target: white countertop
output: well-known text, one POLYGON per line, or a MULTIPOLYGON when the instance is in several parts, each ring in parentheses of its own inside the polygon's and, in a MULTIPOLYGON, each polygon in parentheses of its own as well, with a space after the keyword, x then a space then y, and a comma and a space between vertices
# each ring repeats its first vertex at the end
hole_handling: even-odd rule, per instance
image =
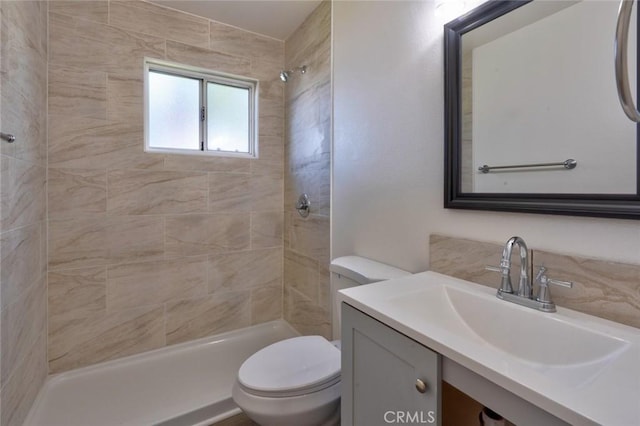
MULTIPOLYGON (((640 329, 627 326, 559 307, 556 313, 545 313, 496 299, 495 289, 433 272, 425 272, 407 277, 342 290, 339 298, 345 302, 544 410, 571 424, 596 424, 626 426, 640 426, 640 329), (503 305, 497 305, 495 313, 514 323, 513 330, 519 329, 517 321, 526 321, 536 348, 541 345, 543 357, 551 359, 562 358, 562 353, 552 352, 561 349, 560 345, 548 345, 544 335, 536 335, 535 328, 537 321, 548 326, 556 321, 560 330, 565 323, 579 332, 595 333, 620 345, 615 352, 595 361, 566 363, 549 361, 556 364, 536 363, 489 343, 469 326, 451 314, 457 311, 445 294, 446 287, 472 295, 488 306, 493 306, 493 298, 503 305)), ((563 344, 579 354, 581 349, 567 346, 578 340, 577 335, 566 334, 563 344)))

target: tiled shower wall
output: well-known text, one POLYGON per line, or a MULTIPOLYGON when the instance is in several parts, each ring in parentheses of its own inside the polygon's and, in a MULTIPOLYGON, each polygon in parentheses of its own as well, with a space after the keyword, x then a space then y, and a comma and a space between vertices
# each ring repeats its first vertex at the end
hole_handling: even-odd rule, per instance
POLYGON ((49 7, 49 97, 48 190, 49 368, 54 373, 282 317, 284 90, 278 76, 284 64, 284 43, 212 21, 139 1, 54 1, 49 7), (259 160, 230 158, 151 154, 143 152, 143 57, 162 59, 260 79, 259 160))
POLYGON ((16 140, 12 145, 0 140, 0 250, 1 254, 0 275, 0 426, 21 425, 47 374, 46 353, 46 217, 46 165, 47 3, 32 1, 1 1, 0 6, 0 67, 1 131, 16 135, 16 140))
POLYGON ((325 0, 285 42, 285 61, 287 69, 307 65, 306 74, 294 74, 286 85, 285 197, 284 305, 285 319, 304 334, 319 334, 330 338, 331 330, 329 300, 329 240, 331 108, 330 68, 331 54, 331 3, 325 0), (297 197, 306 192, 311 199, 311 214, 306 218, 300 217, 294 208, 297 197))

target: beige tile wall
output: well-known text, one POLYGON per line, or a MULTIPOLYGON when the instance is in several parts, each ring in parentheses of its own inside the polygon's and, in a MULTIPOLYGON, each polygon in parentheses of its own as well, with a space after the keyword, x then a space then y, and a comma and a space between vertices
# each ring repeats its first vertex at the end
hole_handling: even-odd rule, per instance
POLYGON ((46 261, 46 174, 47 38, 47 3, 43 1, 1 1, 0 9, 0 131, 16 135, 16 143, 0 142, 0 426, 21 425, 47 374, 46 355, 47 306, 46 261))
MULTIPOLYGON (((635 327, 640 328, 640 265, 618 263, 538 250, 534 246, 531 250, 533 272, 537 271, 540 266, 546 266, 548 277, 574 282, 573 288, 554 287, 550 290, 557 305, 635 327)), ((430 235, 430 270, 497 288, 499 284, 499 274, 483 270, 485 265, 499 265, 503 245, 499 244, 475 241, 438 235, 430 235)), ((512 280, 516 278, 512 273, 512 280)))
POLYGON ((325 0, 286 41, 285 62, 288 70, 306 64, 307 70, 305 75, 293 74, 286 86, 285 192, 285 240, 284 263, 285 301, 284 313, 286 320, 304 334, 318 334, 330 337, 331 332, 329 304, 329 217, 330 195, 330 59, 331 3, 325 0), (302 219, 293 208, 300 193, 307 193, 311 201, 311 215, 302 219))
POLYGON ((282 317, 284 153, 284 87, 277 76, 284 65, 284 43, 202 18, 139 1, 56 1, 50 3, 48 194, 49 207, 49 369, 53 373, 282 317), (147 56, 260 79, 259 160, 150 154, 143 151, 143 58, 147 56))

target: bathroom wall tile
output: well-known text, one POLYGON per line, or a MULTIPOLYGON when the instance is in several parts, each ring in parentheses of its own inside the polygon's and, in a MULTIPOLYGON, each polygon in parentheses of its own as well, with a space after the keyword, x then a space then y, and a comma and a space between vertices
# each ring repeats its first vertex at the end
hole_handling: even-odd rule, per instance
POLYGON ((51 319, 49 323, 49 343, 48 352, 50 373, 56 373, 87 365, 104 361, 161 347, 165 345, 164 321, 164 306, 151 306, 122 311, 118 311, 106 313, 95 313, 81 317, 67 316, 62 315, 51 319))
POLYGON ((221 292, 242 290, 280 285, 282 281, 282 248, 271 249, 253 250, 210 256, 209 261, 209 292, 221 292))
POLYGON ((46 336, 45 329, 43 328, 36 341, 25 353, 21 363, 17 366, 5 383, 3 382, 0 415, 0 423, 4 426, 19 426, 23 424, 31 407, 37 396, 39 391, 47 376, 46 351, 46 336))
POLYGON ((243 76, 247 76, 251 70, 251 61, 246 57, 217 52, 172 41, 166 41, 166 59, 172 61, 197 67, 201 67, 210 70, 234 74, 243 76))
POLYGON ((249 173, 251 160, 242 158, 237 158, 217 156, 204 156, 182 155, 165 155, 165 169, 170 170, 204 171, 211 172, 249 173))
POLYGON ((50 167, 67 168, 97 169, 114 168, 162 168, 164 159, 162 155, 143 152, 143 122, 129 123, 119 120, 111 121, 84 117, 78 118, 51 116, 49 122, 49 157, 48 162, 50 167))
POLYGON ((292 171, 302 168, 309 169, 326 167, 325 162, 317 160, 324 158, 321 156, 330 152, 330 98, 330 84, 328 80, 321 85, 315 86, 305 91, 295 98, 290 100, 287 106, 287 132, 289 136, 287 147, 293 166, 292 171))
POLYGON ((79 0, 70 1, 66 0, 49 1, 49 12, 72 16, 76 18, 83 19, 100 23, 106 24, 108 20, 108 9, 109 5, 107 0, 91 0, 93 1, 79 0))
POLYGON ((49 270, 98 266, 117 263, 127 263, 162 259, 164 255, 163 220, 161 217, 95 217, 87 218, 77 217, 77 218, 49 221, 49 270))
POLYGON ((283 233, 284 217, 282 211, 276 211, 274 212, 255 212, 251 213, 251 248, 253 249, 277 247, 283 247, 283 233))
POLYGON ((157 260, 162 259, 164 256, 163 218, 150 216, 143 217, 111 217, 106 220, 106 231, 107 235, 106 239, 107 257, 109 264, 120 263, 128 263, 157 260))
POLYGON ((189 299, 167 304, 166 325, 167 332, 166 336, 167 344, 174 344, 248 326, 251 324, 251 318, 250 296, 248 291, 235 291, 217 294, 203 298, 189 299))
POLYGON ((285 286, 294 288, 312 302, 318 304, 319 302, 318 297, 319 293, 318 289, 319 281, 319 276, 318 261, 298 254, 289 250, 285 250, 284 257, 284 272, 286 279, 285 286))
POLYGON ((120 121, 129 123, 133 126, 142 122, 144 118, 144 80, 130 75, 110 73, 106 82, 107 104, 107 119, 115 121, 120 121))
MULTIPOLYGON (((2 121, 3 127, 15 135, 18 142, 13 144, 3 143, 0 147, 0 153, 34 164, 44 166, 46 159, 46 145, 47 141, 46 124, 46 116, 47 100, 46 85, 31 94, 32 98, 26 98, 26 94, 20 93, 15 81, 9 81, 5 74, 0 76, 2 88, 2 96, 0 100, 3 116, 2 121)), ((46 62, 42 61, 39 66, 46 68, 46 62)))
POLYGON ((258 324, 282 318, 283 312, 283 290, 282 286, 268 287, 251 289, 251 325, 258 324))
POLYGON ((259 158, 251 160, 251 172, 258 175, 272 174, 282 176, 284 171, 284 147, 282 137, 265 136, 260 138, 259 154, 259 158))
POLYGON ((0 271, 0 302, 3 309, 13 302, 33 284, 37 281, 42 274, 41 260, 41 241, 44 237, 41 233, 41 226, 38 222, 31 225, 19 228, 0 234, 0 252, 1 256, 0 271))
MULTIPOLYGON (((438 235, 430 235, 430 270, 491 287, 498 288, 500 284, 500 274, 485 270, 486 265, 499 266, 504 244, 489 243, 438 235)), ((519 274, 519 259, 515 252, 512 258, 512 269, 511 274, 512 282, 517 285, 519 274)))
POLYGON ((265 113, 259 117, 260 126, 259 127, 259 137, 263 138, 267 137, 283 139, 285 131, 284 128, 284 119, 274 112, 269 114, 265 113))
POLYGON ((2 26, 3 44, 6 43, 14 47, 18 47, 25 53, 32 50, 46 56, 46 12, 47 6, 45 2, 33 1, 28 2, 9 2, 3 3, 2 11, 3 19, 2 26))
POLYGON ((49 319, 61 316, 72 317, 81 317, 95 313, 104 313, 106 309, 106 286, 107 280, 106 267, 93 267, 77 269, 65 270, 48 273, 48 309, 49 319))
POLYGON ((235 27, 217 22, 211 20, 210 25, 210 49, 219 52, 230 54, 237 54, 242 52, 243 56, 251 57, 253 61, 260 62, 269 62, 282 65, 284 62, 284 42, 272 38, 241 30, 235 27))
POLYGON ((300 63, 301 59, 312 56, 325 44, 330 43, 331 13, 331 1, 323 1, 287 39, 286 42, 285 63, 288 65, 300 63))
POLYGON ((107 267, 107 309, 111 312, 149 305, 156 305, 181 299, 207 295, 207 257, 180 258, 179 259, 111 266, 107 267))
POLYGON ((55 66, 49 68, 48 100, 49 114, 54 115, 102 118, 106 118, 107 93, 107 73, 100 71, 92 71, 55 66))
POLYGON ((275 65, 277 64, 262 64, 264 63, 254 61, 252 64, 252 72, 251 77, 260 80, 260 96, 269 99, 283 99, 283 106, 284 104, 284 98, 285 84, 280 80, 279 75, 283 68, 283 64, 275 65))
POLYGON ((48 218, 61 218, 106 213, 106 196, 107 192, 106 175, 106 170, 61 169, 49 168, 48 175, 48 218))
POLYGON ((250 180, 251 194, 251 211, 276 211, 283 209, 284 185, 284 180, 282 176, 274 175, 252 175, 250 180))
POLYGON ((207 254, 215 254, 248 249, 250 245, 250 218, 249 213, 241 214, 186 215, 172 216, 166 217, 166 256, 189 256, 207 254))
POLYGON ((29 350, 44 332, 46 328, 46 281, 45 277, 40 277, 21 295, 11 304, 2 310, 0 319, 2 356, 0 368, 0 383, 4 383, 24 359, 29 350))
POLYGON ((329 264, 318 263, 318 305, 324 308, 330 313, 332 308, 331 303, 331 296, 330 273, 329 264))
POLYGON ((115 170, 108 172, 108 188, 107 209, 110 214, 127 214, 134 215, 192 213, 207 212, 207 197, 208 185, 206 173, 190 172, 158 171, 128 170, 115 170))
POLYGON ((328 339, 331 339, 331 330, 330 313, 325 309, 312 302, 303 295, 294 289, 289 287, 285 287, 284 306, 284 319, 303 335, 321 335, 328 339))
POLYGON ((107 227, 104 218, 74 218, 63 220, 50 220, 48 240, 49 252, 48 262, 50 270, 104 265, 108 263, 108 249, 105 244, 107 237, 107 227))
POLYGON ((142 61, 143 57, 163 58, 165 51, 165 40, 161 38, 128 30, 75 18, 55 13, 49 13, 49 37, 50 43, 49 60, 52 65, 62 64, 89 70, 120 73, 125 72, 142 79, 142 61))
POLYGON ((270 136, 277 137, 284 137, 284 120, 285 118, 284 103, 283 99, 274 98, 261 96, 259 102, 260 102, 259 117, 259 133, 260 137, 270 136))
POLYGON ((567 288, 556 286, 551 286, 551 293, 556 304, 561 306, 635 327, 640 328, 640 265, 626 264, 566 255, 534 249, 533 254, 534 274, 540 266, 545 266, 549 277, 555 279, 574 282, 573 288, 567 288))
POLYGON ((296 202, 299 196, 304 192, 308 195, 311 202, 311 213, 315 215, 324 216, 328 217, 330 213, 330 203, 331 199, 330 188, 330 173, 329 162, 327 161, 327 167, 313 171, 303 171, 292 173, 287 173, 285 183, 285 203, 284 208, 288 211, 295 211, 296 202))
POLYGON ((209 212, 249 212, 251 209, 252 194, 251 177, 249 174, 231 173, 209 173, 209 212))
POLYGON ((310 215, 305 219, 296 214, 292 214, 292 218, 290 238, 290 249, 298 253, 325 263, 329 263, 329 217, 310 215))
MULTIPOLYGON (((2 53, 3 59, 1 81, 3 93, 2 99, 3 119, 3 126, 8 126, 14 134, 18 135, 23 144, 27 143, 27 147, 16 145, 12 147, 3 148, 2 152, 6 154, 6 148, 12 148, 16 150, 28 148, 35 144, 39 145, 46 137, 45 129, 39 124, 45 123, 45 117, 40 106, 46 106, 47 85, 46 56, 35 50, 33 46, 18 46, 19 38, 10 33, 3 40, 2 53), (33 138, 34 134, 38 138, 33 138)), ((24 159, 30 158, 20 157, 24 159)))
POLYGON ((294 215, 299 215, 297 212, 293 213, 285 209, 284 216, 283 242, 284 247, 288 249, 291 247, 290 240, 291 229, 292 219, 294 215))
POLYGON ((109 24, 126 30, 148 34, 159 37, 182 42, 193 46, 208 47, 209 35, 209 23, 207 19, 165 8, 145 2, 117 1, 112 0, 109 4, 109 24))
POLYGON ((46 172, 45 168, 32 163, 1 155, 0 162, 0 229, 7 230, 23 226, 44 220, 46 209, 46 172))

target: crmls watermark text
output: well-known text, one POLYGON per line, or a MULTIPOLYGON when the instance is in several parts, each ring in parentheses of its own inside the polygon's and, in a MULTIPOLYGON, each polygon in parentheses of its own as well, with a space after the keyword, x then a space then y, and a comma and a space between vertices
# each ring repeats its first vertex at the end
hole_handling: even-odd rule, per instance
POLYGON ((426 411, 428 412, 420 411, 411 412, 409 411, 386 411, 384 414, 384 419, 385 423, 390 424, 432 424, 436 422, 436 417, 434 411, 426 411))

